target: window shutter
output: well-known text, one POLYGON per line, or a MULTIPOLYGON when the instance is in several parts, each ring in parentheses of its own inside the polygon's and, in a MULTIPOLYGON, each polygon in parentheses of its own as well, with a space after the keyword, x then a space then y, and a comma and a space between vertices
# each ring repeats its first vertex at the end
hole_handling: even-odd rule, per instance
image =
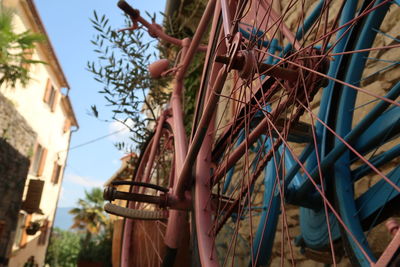
POLYGON ((43 148, 43 150, 40 161, 37 173, 37 176, 42 176, 45 165, 46 158, 47 154, 47 149, 43 148))
POLYGON ((43 180, 35 179, 30 179, 29 181, 27 193, 24 201, 22 204, 22 209, 25 211, 29 214, 35 213, 36 212, 40 213, 40 204, 45 182, 43 180))
POLYGON ((57 173, 57 169, 58 165, 57 162, 54 162, 53 171, 51 179, 52 184, 53 183, 55 183, 57 173))
POLYGON ((58 102, 58 98, 59 94, 57 90, 54 89, 52 90, 55 90, 54 95, 55 93, 54 98, 54 99, 52 103, 51 104, 51 111, 54 112, 57 104, 58 102))
POLYGON ((52 85, 50 79, 48 79, 46 85, 45 92, 43 100, 46 104, 47 103, 49 102, 52 88, 52 85))
POLYGON ((46 219, 43 223, 43 224, 41 228, 41 233, 38 240, 38 244, 41 245, 45 245, 47 240, 48 232, 49 232, 50 224, 49 220, 46 219))
POLYGON ((71 126, 71 121, 67 118, 66 117, 64 124, 63 132, 65 133, 65 132, 69 131, 69 130, 71 126))
POLYGON ((57 184, 59 180, 59 178, 61 171, 61 165, 59 165, 56 161, 54 164, 53 172, 51 180, 52 183, 57 184))
POLYGON ((19 245, 21 247, 25 247, 27 243, 27 240, 28 236, 25 230, 29 225, 31 221, 32 215, 30 214, 29 213, 26 217, 25 223, 24 226, 24 230, 23 228, 21 239, 19 245))

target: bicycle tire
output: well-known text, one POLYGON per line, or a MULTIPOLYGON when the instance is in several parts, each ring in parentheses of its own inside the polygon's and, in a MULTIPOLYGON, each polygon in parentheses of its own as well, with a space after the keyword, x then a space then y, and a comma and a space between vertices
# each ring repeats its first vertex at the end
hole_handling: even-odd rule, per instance
MULTIPOLYGON (((343 243, 352 264, 360 266, 368 266, 378 259, 391 239, 388 231, 384 229, 383 222, 391 216, 398 216, 396 208, 400 203, 400 197, 396 189, 387 183, 381 174, 373 171, 360 176, 355 175, 352 170, 359 167, 354 161, 362 162, 361 157, 352 155, 348 151, 335 163, 334 172, 335 200, 337 204, 338 210, 351 234, 342 226, 341 231, 343 243), (389 194, 383 199, 371 198, 371 193, 375 188, 374 195, 389 194), (366 202, 374 201, 373 207, 365 208, 366 202), (362 182, 371 184, 366 188, 362 189, 362 182), (377 247, 376 242, 378 234, 381 244, 377 247), (356 190, 347 190, 348 186, 356 187, 356 190), (359 245, 355 242, 354 237, 358 240, 359 245)), ((391 107, 382 100, 378 100, 375 105, 362 111, 367 115, 359 116, 358 104, 363 97, 360 92, 346 93, 347 87, 333 84, 332 88, 340 92, 340 101, 342 105, 335 108, 336 112, 327 122, 339 135, 345 136, 357 130, 364 121, 368 120, 368 115, 381 108, 382 116, 392 112, 398 123, 398 115, 392 111, 399 107, 391 107), (350 119, 339 122, 338 118, 343 114, 343 109, 352 110, 350 119), (334 117, 337 123, 331 122, 334 117)), ((382 5, 360 21, 358 31, 352 32, 351 39, 357 40, 354 45, 353 50, 369 49, 377 46, 378 34, 385 32, 381 30, 399 9, 394 5, 390 11, 391 3, 365 1, 363 6, 367 6, 372 3, 374 7, 382 5)), ((387 50, 371 59, 369 55, 369 51, 362 54, 348 54, 347 65, 340 74, 345 82, 352 84, 360 84, 367 76, 367 66, 372 60, 379 61, 386 59, 385 54, 391 51, 387 50)), ((375 142, 367 148, 362 148, 360 141, 349 142, 364 158, 368 157, 375 164, 373 155, 384 154, 393 149, 398 143, 398 127, 394 123, 381 138, 379 142, 375 142)), ((379 163, 387 178, 391 180, 396 186, 400 185, 398 168, 389 166, 396 157, 379 163)), ((370 130, 388 119, 378 118, 371 122, 365 128, 366 134, 361 134, 360 139, 375 139, 374 135, 380 134, 378 129, 370 130)), ((400 93, 400 84, 393 81, 386 91, 381 94, 388 99, 396 100, 400 93)), ((327 133, 326 142, 321 145, 332 144, 332 137, 327 133)), ((388 74, 391 70, 383 72, 388 74)))
MULTIPOLYGON (((177 249, 171 249, 164 244, 163 237, 168 219, 166 210, 150 210, 143 204, 132 202, 127 203, 127 208, 119 207, 116 208, 110 207, 112 211, 117 210, 125 215, 124 224, 124 235, 130 238, 122 238, 121 266, 174 266, 177 253, 177 249), (145 247, 142 249, 138 248, 141 246, 145 247), (143 255, 147 256, 144 259, 143 255), (145 250, 140 252, 139 250, 145 250)), ((148 161, 152 145, 155 140, 155 132, 151 134, 143 146, 132 176, 134 181, 149 182, 168 188, 170 182, 170 174, 173 170, 173 132, 172 128, 168 122, 164 122, 161 131, 162 131, 156 156, 153 162, 148 161), (150 180, 144 181, 145 172, 150 167, 150 180), (166 161, 161 165, 161 157, 166 157, 166 161), (158 174, 160 170, 163 174, 158 174)), ((136 187, 131 187, 130 192, 151 194, 157 192, 154 190, 148 190, 136 187)))

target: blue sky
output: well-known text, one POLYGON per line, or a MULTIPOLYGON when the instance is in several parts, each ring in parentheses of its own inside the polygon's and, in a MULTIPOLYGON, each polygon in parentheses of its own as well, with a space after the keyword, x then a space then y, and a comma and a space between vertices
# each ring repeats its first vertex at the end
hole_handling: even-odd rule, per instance
MULTIPOLYGON (((90 39, 94 36, 95 32, 89 20, 93 15, 93 9, 100 15, 106 14, 110 20, 111 25, 117 29, 125 27, 122 14, 116 5, 117 1, 95 0, 73 0, 65 1, 43 0, 34 0, 50 39, 69 83, 71 89, 70 96, 80 127, 78 132, 73 133, 71 147, 75 146, 122 129, 122 124, 101 121, 89 115, 91 105, 96 104, 102 118, 110 119, 111 114, 102 96, 96 92, 102 86, 93 80, 92 76, 85 68, 87 61, 96 58, 90 39)), ((84 191, 96 186, 101 186, 120 166, 120 158, 124 155, 113 146, 116 141, 127 140, 129 134, 126 129, 117 134, 85 146, 71 150, 65 171, 59 207, 69 207, 74 206, 78 199, 84 196, 84 191)), ((151 13, 165 10, 165 0, 137 0, 127 1, 142 11, 146 10, 151 13)), ((159 14, 157 19, 162 19, 159 14)))

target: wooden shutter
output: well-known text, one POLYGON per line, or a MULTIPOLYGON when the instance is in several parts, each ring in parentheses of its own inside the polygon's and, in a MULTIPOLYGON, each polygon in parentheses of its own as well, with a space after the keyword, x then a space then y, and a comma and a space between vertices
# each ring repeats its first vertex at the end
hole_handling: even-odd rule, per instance
POLYGON ((28 236, 25 230, 26 230, 26 227, 27 229, 31 221, 32 215, 30 214, 29 213, 26 217, 26 218, 23 230, 22 232, 20 241, 19 246, 21 247, 25 247, 27 243, 27 240, 28 236))
POLYGON ((24 201, 22 204, 22 209, 26 211, 29 214, 36 212, 40 212, 40 204, 43 191, 45 182, 43 180, 35 179, 30 179, 29 181, 27 193, 24 201))
POLYGON ((69 131, 69 130, 71 126, 71 121, 67 118, 66 117, 64 124, 63 131, 64 133, 68 131, 69 131))
POLYGON ((51 181, 52 183, 57 184, 59 180, 60 172, 61 174, 61 165, 59 165, 56 161, 54 164, 52 176, 51 181))
POLYGON ((49 220, 46 219, 43 223, 42 227, 41 228, 41 233, 38 240, 38 244, 41 245, 45 245, 47 240, 48 235, 50 227, 50 223, 49 220))
POLYGON ((55 180, 56 180, 57 172, 58 165, 57 162, 54 162, 53 171, 52 175, 51 180, 52 183, 56 183, 55 180))
POLYGON ((42 176, 45 165, 45 163, 47 155, 47 149, 43 148, 43 150, 40 161, 37 173, 37 176, 42 176))
POLYGON ((57 104, 58 102, 58 98, 59 94, 57 90, 53 89, 54 91, 54 96, 53 103, 51 103, 51 111, 54 112, 57 104))
POLYGON ((50 98, 51 91, 52 89, 52 85, 50 79, 48 79, 46 84, 45 93, 43 99, 44 102, 47 103, 49 102, 50 98))

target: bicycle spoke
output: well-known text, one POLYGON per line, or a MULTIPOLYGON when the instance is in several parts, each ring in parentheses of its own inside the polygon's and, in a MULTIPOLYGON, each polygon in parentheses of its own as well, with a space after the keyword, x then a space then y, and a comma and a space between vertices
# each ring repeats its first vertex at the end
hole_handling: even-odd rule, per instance
MULTIPOLYGON (((219 94, 215 114, 208 134, 211 172, 207 181, 208 192, 204 209, 209 209, 211 216, 208 221, 206 233, 210 236, 212 247, 207 257, 214 259, 216 250, 219 263, 224 266, 246 265, 258 267, 259 260, 268 261, 263 256, 262 246, 269 246, 268 250, 272 251, 275 235, 276 253, 280 254, 280 265, 296 265, 296 248, 292 247, 293 235, 290 223, 292 211, 288 203, 301 206, 302 223, 312 224, 312 218, 319 218, 320 239, 311 245, 307 239, 301 245, 307 256, 336 266, 342 258, 341 246, 344 236, 370 265, 375 261, 368 247, 350 222, 349 215, 338 206, 335 194, 336 161, 349 157, 346 168, 352 178, 349 186, 368 181, 367 174, 382 179, 369 185, 364 191, 359 190, 353 199, 360 215, 358 219, 372 229, 384 219, 383 212, 400 191, 393 167, 386 167, 389 161, 397 158, 399 150, 395 144, 398 133, 397 113, 400 104, 392 94, 370 89, 368 86, 377 75, 389 75, 395 68, 397 61, 380 55, 399 49, 398 43, 379 43, 363 47, 357 37, 370 18, 386 8, 390 1, 367 1, 359 6, 342 1, 320 1, 312 6, 305 1, 240 1, 240 9, 231 14, 241 14, 232 18, 231 36, 216 41, 219 46, 223 42, 226 47, 221 55, 219 48, 214 50, 215 66, 222 63, 229 73, 219 94), (335 123, 340 124, 339 119, 332 119, 342 103, 329 103, 324 97, 328 94, 331 102, 337 101, 350 91, 354 94, 354 103, 348 104, 348 114, 355 118, 347 134, 341 134, 335 123), (376 64, 370 73, 360 71, 357 78, 351 79, 346 76, 355 67, 349 63, 357 57, 362 57, 362 64, 376 64), (249 74, 239 67, 232 67, 241 56, 244 62, 253 60, 253 66, 249 74), (296 142, 293 136, 300 125, 305 127, 301 141, 296 142), (386 190, 392 192, 389 198, 384 199, 374 196, 386 190), (295 73, 296 80, 277 75, 277 70, 287 74, 295 73), (266 229, 271 229, 277 233, 269 236, 266 229), (248 252, 248 257, 240 254, 245 248, 248 252), (319 257, 308 254, 312 249, 319 257), (379 170, 380 165, 389 169, 379 170), (303 210, 309 210, 306 216, 303 210)), ((396 91, 398 87, 392 87, 390 91, 396 91)), ((380 33, 379 26, 373 29, 380 33)))

